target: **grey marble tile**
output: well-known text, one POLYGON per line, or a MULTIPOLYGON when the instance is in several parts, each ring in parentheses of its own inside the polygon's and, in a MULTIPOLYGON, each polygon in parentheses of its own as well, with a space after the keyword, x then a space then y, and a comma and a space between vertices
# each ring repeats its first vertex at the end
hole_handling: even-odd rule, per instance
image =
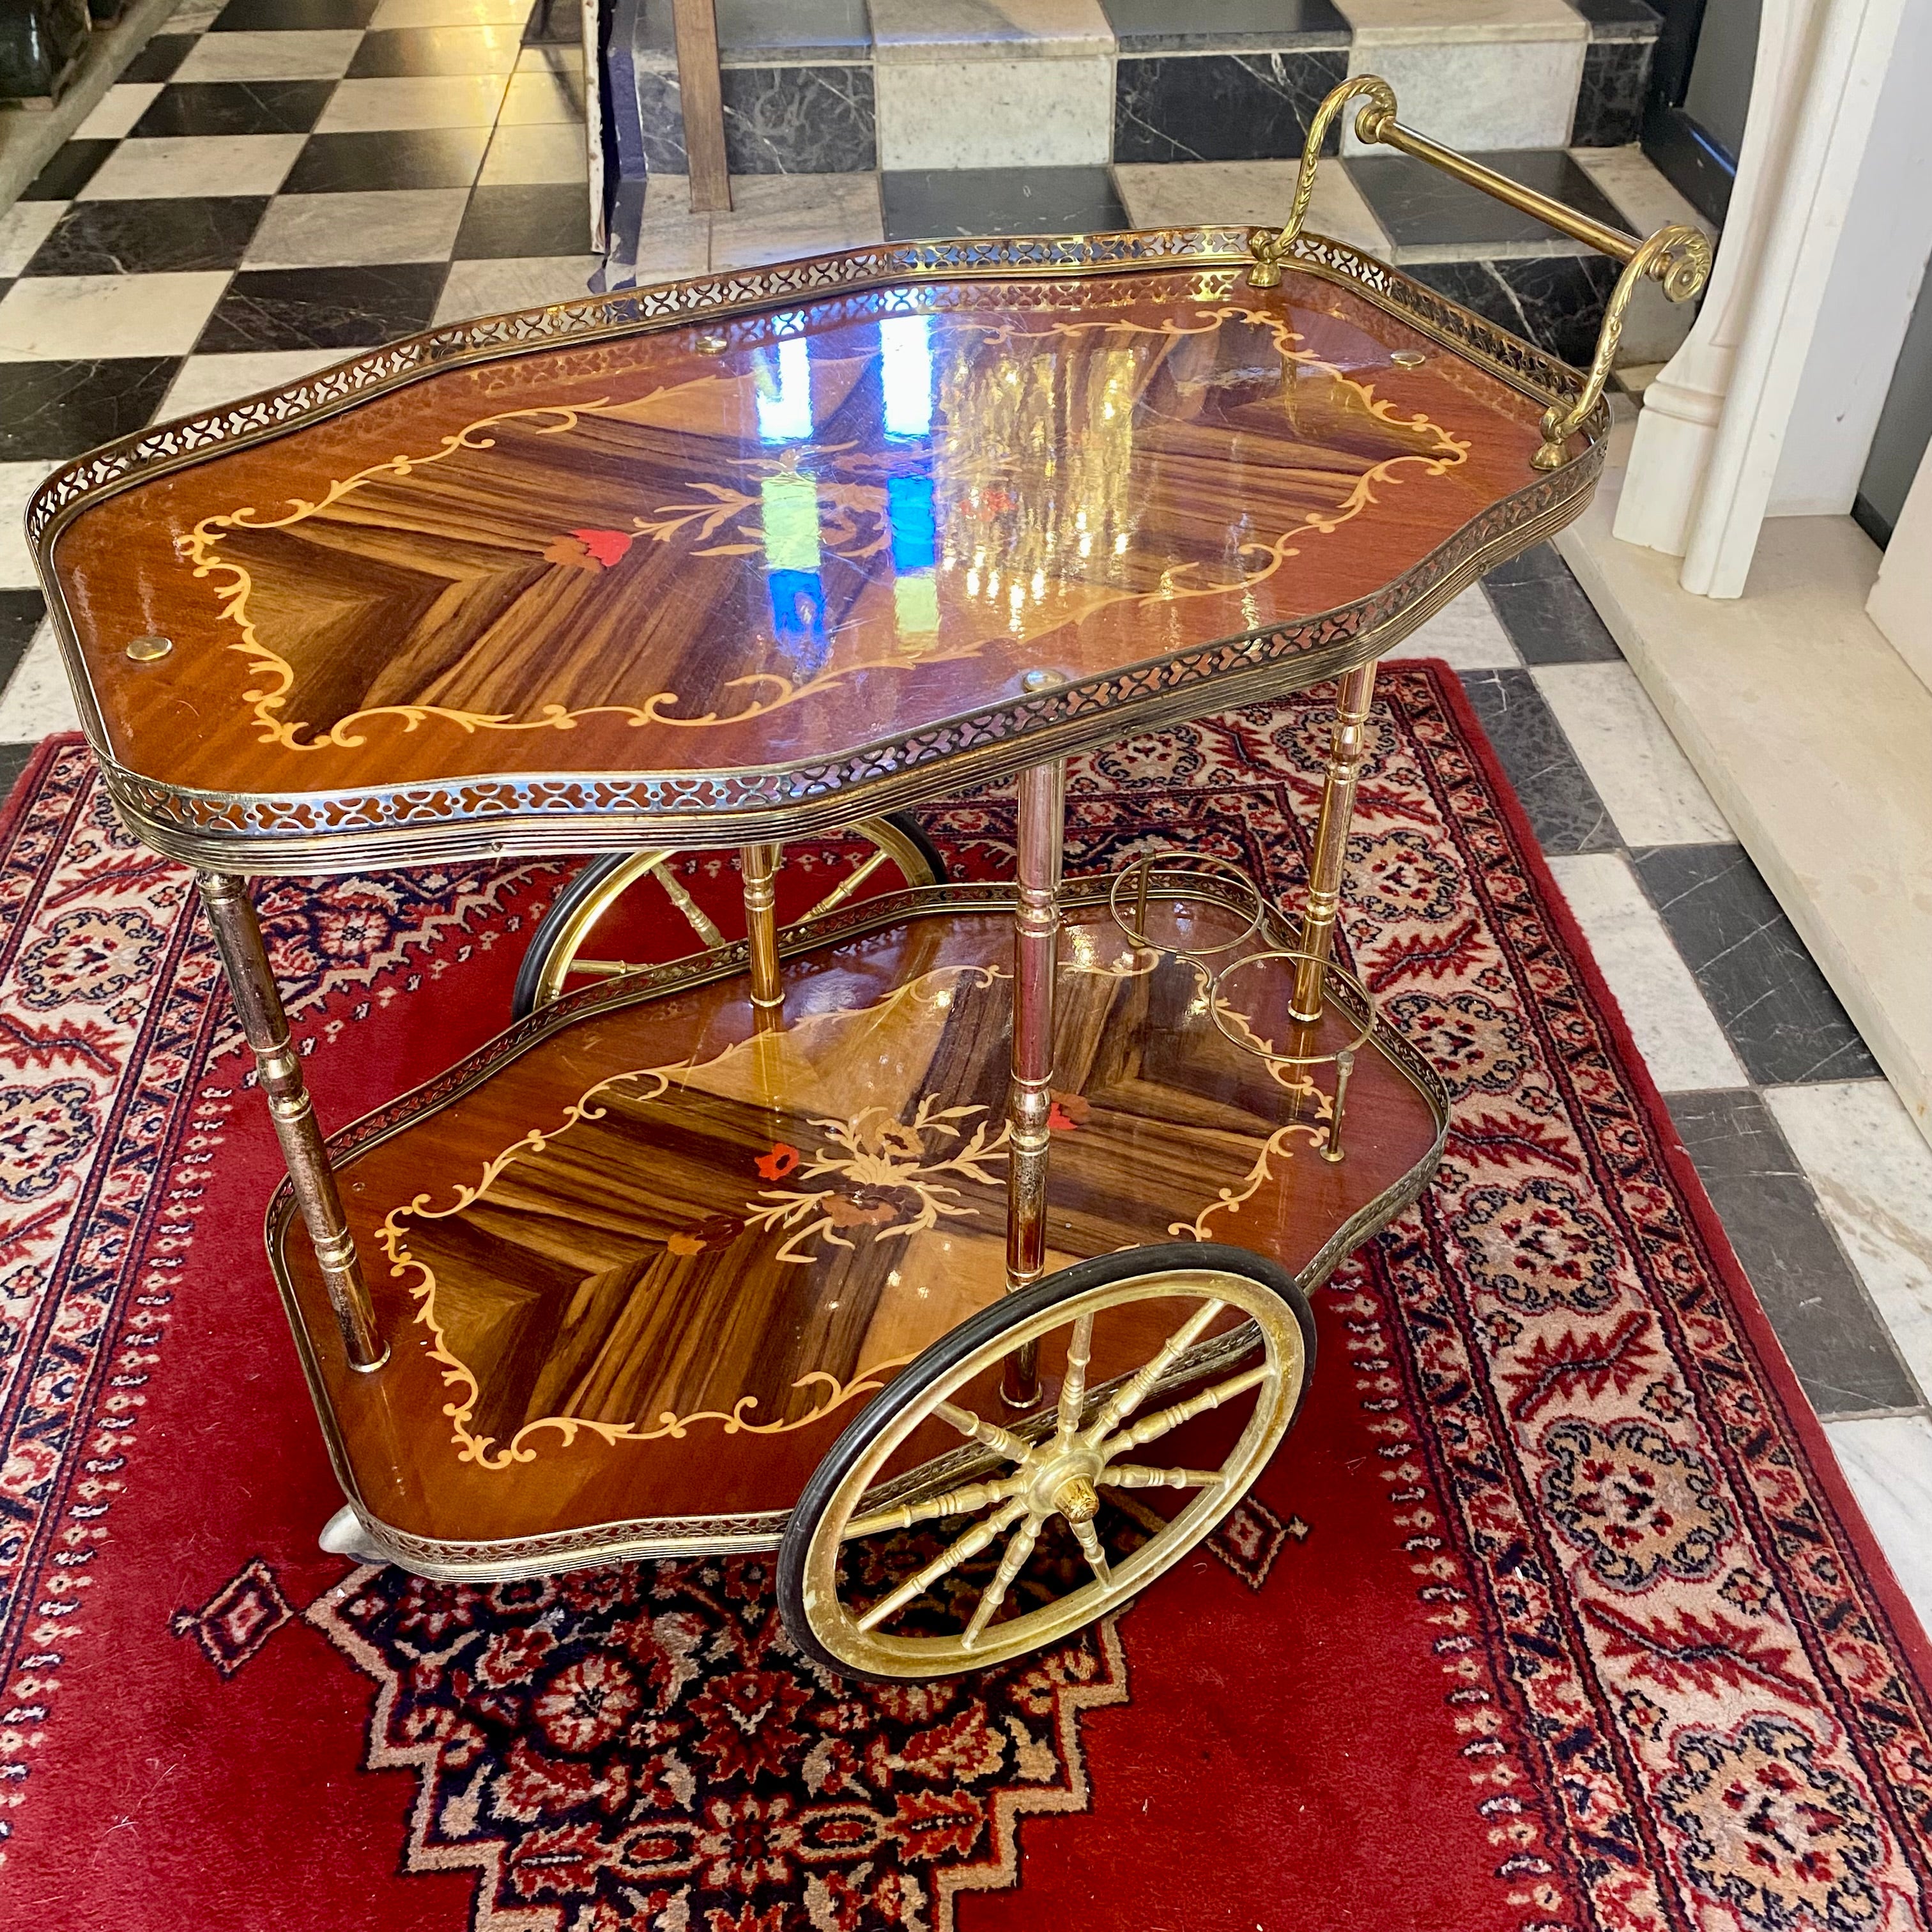
POLYGON ((1824 1218, 1812 1188, 1762 1097, 1747 1088, 1724 1092, 1672 1095, 1668 1101, 1671 1116, 1801 1384, 1821 1416, 1912 1408, 1923 1399, 1824 1218))
POLYGON ((1314 47, 1346 48, 1352 32, 1346 19, 1328 0, 1101 0, 1121 53, 1208 50, 1267 50, 1314 47))
POLYGON ((1757 870, 1739 846, 1679 844, 1635 852, 1632 856, 1643 884, 1755 1084, 1776 1084, 1875 1077, 1878 1070, 1850 1021, 1757 870))
POLYGON ((428 327, 448 272, 446 264, 416 262, 384 266, 281 270, 245 270, 236 274, 212 314, 196 346, 201 353, 236 354, 316 349, 349 350, 376 345, 428 327))
MULTIPOLYGON (((1420 251, 1450 246, 1497 251, 1551 254, 1580 248, 1539 221, 1418 159, 1386 152, 1346 158, 1343 163, 1398 251, 1397 261, 1422 258, 1420 251)), ((1471 158, 1526 187, 1606 224, 1619 224, 1619 212, 1565 151, 1558 148, 1479 153, 1471 158)))
POLYGON ((1880 1080, 1768 1088, 1763 1097, 1815 1188, 1822 1208, 1922 1391, 1932 1394, 1932 1151, 1904 1104, 1887 1082, 1880 1080))
POLYGON ((1616 147, 1637 141, 1641 130, 1655 43, 1650 39, 1607 40, 1594 39, 1586 50, 1570 140, 1574 146, 1582 147, 1616 147))
POLYGON ((1117 162, 1170 163, 1298 157, 1313 115, 1324 96, 1346 76, 1346 50, 1313 49, 1266 53, 1217 53, 1119 58, 1114 65, 1114 158, 1117 162))
POLYGON ((973 235, 1102 232, 1124 227, 1128 220, 1107 170, 1098 166, 1002 170, 938 170, 884 172, 880 179, 886 239, 900 240, 973 235))
POLYGON ((1486 586, 1548 580, 1574 583, 1574 576, 1551 544, 1545 542, 1533 545, 1530 549, 1487 572, 1483 580, 1486 586))
POLYGON ((1612 821, 1527 670, 1504 668, 1465 674, 1463 686, 1546 853, 1579 853, 1610 849, 1618 843, 1612 821))
POLYGON ((44 596, 37 590, 0 590, 0 689, 11 676, 44 618, 46 609, 44 596))
POLYGON ((1661 15, 1642 0, 1570 0, 1570 4, 1586 21, 1592 40, 1655 40, 1663 26, 1661 15))
POLYGON ((1105 165, 1114 157, 1114 76, 1111 53, 1087 58, 969 58, 926 64, 880 62, 874 70, 879 164, 885 170, 1034 168, 1105 165), (944 112, 934 112, 936 98, 946 101, 944 112))
POLYGON ((138 356, 84 361, 42 360, 0 362, 0 462, 72 458, 101 443, 144 428, 154 417, 178 366, 173 357, 138 356))
POLYGON ((869 0, 875 58, 881 64, 952 63, 989 59, 1104 57, 1114 52, 1113 34, 1099 0, 869 0))
POLYGON ((1496 616, 1480 585, 1472 585, 1426 620, 1401 644, 1384 655, 1387 661, 1438 657, 1460 673, 1520 665, 1520 658, 1496 616))
POLYGON ((56 731, 77 730, 80 727, 71 685, 62 664, 52 624, 42 624, 0 698, 0 742, 14 743, 37 740, 56 731))
MULTIPOLYGON (((869 68, 855 65, 728 67, 721 72, 728 164, 733 174, 861 172, 878 164, 874 79, 869 68)), ((640 68, 634 79, 644 165, 650 172, 683 176, 688 168, 683 140, 680 89, 675 74, 640 68)))
POLYGON ((1745 1072, 1628 862, 1620 850, 1550 856, 1552 872, 1622 1012, 1645 1064, 1660 1090, 1665 1094, 1744 1087, 1745 1072))
POLYGON ((38 573, 26 539, 24 521, 27 502, 56 464, 44 459, 13 463, 0 461, 0 590, 31 589, 38 586, 38 573))
POLYGON ((197 46, 204 37, 192 33, 174 32, 154 34, 122 70, 121 79, 124 82, 166 81, 173 76, 183 60, 197 46))
POLYGON ((0 745, 0 797, 9 794, 23 771, 37 745, 31 742, 0 745))
POLYGON ((1606 256, 1547 256, 1519 260, 1418 263, 1408 271, 1414 278, 1573 365, 1587 365, 1592 358, 1605 306, 1618 272, 1617 264, 1606 256))
POLYGON ((268 196, 182 197, 159 200, 78 202, 71 205, 26 268, 31 276, 127 274, 232 268, 238 265, 268 204, 268 196))
POLYGON ((873 77, 870 68, 860 65, 758 66, 726 68, 721 74, 728 164, 736 174, 856 172, 871 170, 877 162, 873 77))
POLYGON ((1562 574, 1524 581, 1489 579, 1492 602, 1526 663, 1534 664, 1586 662, 1622 662, 1622 656, 1612 638, 1580 587, 1565 569, 1562 574))

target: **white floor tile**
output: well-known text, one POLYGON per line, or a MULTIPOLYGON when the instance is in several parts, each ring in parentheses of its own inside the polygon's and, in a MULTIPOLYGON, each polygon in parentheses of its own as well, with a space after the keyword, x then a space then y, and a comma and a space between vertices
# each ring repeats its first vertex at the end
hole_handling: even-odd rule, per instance
POLYGON ((1918 1415, 1828 1424, 1826 1430, 1848 1480, 1894 1573, 1926 1629, 1932 1630, 1932 1423, 1918 1415))
POLYGON ((460 188, 286 195, 272 202, 244 256, 245 267, 320 267, 448 260, 467 203, 468 190, 460 188))
POLYGON ((493 136, 478 177, 479 185, 582 182, 587 176, 587 151, 583 127, 566 122, 541 122, 497 128, 493 136))
POLYGON ((870 11, 878 61, 925 64, 994 58, 1064 58, 1113 52, 1115 38, 1099 0, 999 0, 995 6, 981 0, 871 0, 870 11))
POLYGON ((601 256, 589 255, 548 257, 523 257, 453 262, 434 319, 435 326, 584 298, 588 295, 590 278, 602 261, 601 256))
POLYGON ((372 31, 439 26, 522 25, 531 11, 530 0, 382 0, 369 22, 372 31))
POLYGON ((1471 585, 1386 656, 1390 661, 1438 657, 1460 672, 1520 665, 1521 658, 1479 585, 1471 585))
POLYGON ((1932 1152, 1889 1084, 1880 1080, 1768 1088, 1763 1095, 1923 1392, 1932 1396, 1932 1152))
POLYGON ((114 84, 76 128, 72 138, 82 140, 123 139, 163 90, 162 82, 114 84))
POLYGON ((503 104, 508 76, 500 75, 352 79, 339 83, 316 123, 317 133, 371 131, 490 125, 503 104))
POLYGON ((169 19, 163 31, 172 34, 204 32, 225 7, 227 0, 183 0, 169 19))
POLYGON ((346 30, 235 32, 205 34, 188 52, 172 77, 177 82, 209 82, 274 80, 338 80, 344 76, 362 38, 359 29, 346 30))
MULTIPOLYGON (((1115 164, 1114 177, 1134 226, 1141 227, 1244 224, 1278 226, 1286 219, 1299 172, 1299 160, 1115 164)), ((1307 229, 1385 259, 1390 247, 1363 196, 1345 170, 1333 165, 1318 172, 1306 221, 1307 229)))
POLYGON ((32 278, 16 282, 0 302, 0 357, 32 360, 70 360, 124 356, 185 355, 189 352, 230 279, 226 271, 142 275, 32 278))
POLYGON ((266 389, 292 383, 314 371, 343 360, 348 351, 327 350, 191 356, 182 365, 158 413, 164 418, 196 414, 266 389))
POLYGON ((1618 853, 1552 856, 1549 862, 1658 1085, 1666 1092, 1746 1086, 1748 1078, 1626 859, 1618 853))
POLYGON ((23 526, 26 506, 34 490, 59 464, 44 462, 0 463, 0 590, 40 587, 23 526))
POLYGON ((277 191, 308 139, 302 134, 166 137, 125 142, 110 154, 81 191, 80 200, 114 200, 272 194, 277 191))
POLYGON ((534 69, 520 70, 512 76, 502 103, 499 124, 506 126, 566 122, 580 129, 584 122, 585 83, 581 74, 534 69))
POLYGON ((0 699, 0 743, 34 742, 52 733, 81 728, 70 685, 62 663, 51 624, 42 623, 0 699))
MULTIPOLYGON (((743 267, 880 242, 884 238, 876 175, 736 176, 731 182, 734 208, 711 215, 710 266, 714 271, 743 267)), ((644 254, 640 250, 640 276, 644 278, 644 254)))
POLYGON ((22 201, 0 213, 0 280, 17 277, 70 205, 64 201, 22 201))
POLYGON ((880 166, 896 170, 1106 164, 1111 152, 1114 108, 1113 63, 1107 58, 1034 58, 950 61, 929 64, 880 63, 874 70, 878 149, 880 166), (935 109, 935 96, 944 92, 944 112, 935 109))
POLYGON ((1631 847, 1730 841, 1735 835, 1628 664, 1619 662, 1569 664, 1534 668, 1532 674, 1612 817, 1624 844, 1631 847))

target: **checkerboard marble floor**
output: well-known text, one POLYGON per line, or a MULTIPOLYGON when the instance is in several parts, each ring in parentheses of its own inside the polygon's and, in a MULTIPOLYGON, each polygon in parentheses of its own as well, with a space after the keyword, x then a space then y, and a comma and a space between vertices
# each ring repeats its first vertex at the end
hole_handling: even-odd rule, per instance
MULTIPOLYGON (((104 440, 308 374, 352 350, 442 322, 581 295, 596 268, 586 216, 579 50, 524 41, 526 0, 186 0, 0 224, 0 776, 10 779, 38 737, 76 722, 20 531, 25 500, 54 465, 104 440)), ((1494 740, 1746 1267, 1909 1591, 1932 1616, 1932 1154, 1562 561, 1546 546, 1504 568, 1430 620, 1400 654, 1441 656, 1457 670, 1494 740)), ((1285 201, 1285 162, 740 178, 730 214, 692 216, 682 179, 659 176, 631 212, 637 279, 650 280, 912 234, 1251 218, 1248 197, 1285 201)), ((1380 233, 1340 172, 1313 224, 1371 248, 1380 233)), ((1578 151, 1613 196, 1630 167, 1578 151)))

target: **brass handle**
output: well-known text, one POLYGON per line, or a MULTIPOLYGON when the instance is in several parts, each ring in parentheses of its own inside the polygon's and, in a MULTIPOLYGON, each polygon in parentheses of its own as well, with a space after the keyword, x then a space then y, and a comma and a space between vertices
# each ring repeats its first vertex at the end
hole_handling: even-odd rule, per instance
POLYGON ((1531 459, 1533 467, 1548 470, 1562 466, 1564 444, 1594 410, 1608 380, 1628 306, 1641 280, 1654 280, 1673 304, 1688 299, 1703 289, 1712 266, 1711 244, 1699 230, 1667 224, 1643 239, 1600 223, 1400 125, 1393 88, 1378 76, 1361 75, 1348 78, 1326 95, 1311 122, 1288 220, 1278 235, 1257 234, 1251 241, 1250 286, 1268 289, 1280 284, 1282 262, 1295 247, 1312 196, 1322 146, 1336 117, 1352 98, 1366 97, 1355 119, 1355 133, 1364 142, 1388 146, 1426 162, 1625 265, 1606 305, 1594 356, 1580 395, 1568 409, 1552 406, 1541 418, 1542 443, 1531 459))

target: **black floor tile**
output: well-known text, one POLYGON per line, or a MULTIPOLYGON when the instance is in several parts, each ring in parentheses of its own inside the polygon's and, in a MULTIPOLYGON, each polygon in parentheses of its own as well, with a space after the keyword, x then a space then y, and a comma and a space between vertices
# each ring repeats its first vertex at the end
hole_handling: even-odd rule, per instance
POLYGON ((1328 0, 1101 0, 1122 53, 1136 53, 1198 48, 1275 50, 1313 44, 1346 47, 1352 38, 1347 19, 1328 0))
POLYGON ((132 130, 132 138, 306 133, 313 128, 336 84, 327 80, 267 80, 168 85, 145 112, 132 130))
MULTIPOLYGON (((1558 239, 1556 230, 1426 163, 1404 154, 1347 156, 1342 163, 1397 250, 1441 245, 1549 244, 1558 239)), ((1559 148, 1481 153, 1472 158, 1524 185, 1605 223, 1621 227, 1623 216, 1568 153, 1559 148)))
POLYGON ((1604 314, 1619 270, 1609 256, 1568 255, 1414 262, 1406 270, 1414 278, 1574 366, 1588 366, 1594 356, 1604 314))
POLYGON ((473 190, 454 248, 453 259, 463 260, 588 254, 592 248, 587 203, 583 188, 572 183, 482 186, 473 190))
POLYGON ((1485 585, 1498 618, 1526 663, 1535 664, 1617 661, 1622 654, 1592 604, 1558 558, 1556 559, 1556 573, 1526 580, 1489 578, 1485 585))
POLYGON ((0 745, 0 798, 10 794, 37 746, 28 743, 0 745))
POLYGON ((79 194, 119 143, 115 140, 70 140, 64 144, 20 196, 25 200, 70 200, 79 194))
MULTIPOLYGON (((1116 162, 1156 164, 1298 158, 1322 101, 1347 74, 1346 45, 1306 46, 1270 52, 1226 51, 1123 56, 1115 64, 1113 150, 1116 162)), ((1339 142, 1339 130, 1331 128, 1328 142, 1339 142)))
POLYGON ((1102 166, 886 172, 880 178, 885 236, 892 240, 982 235, 1104 232, 1128 226, 1128 215, 1114 188, 1111 171, 1102 166))
POLYGON ((1570 4, 1590 26, 1592 38, 1622 38, 1632 34, 1654 36, 1663 25, 1660 15, 1642 0, 1570 0, 1570 4))
POLYGON ((362 347, 376 345, 428 328, 448 271, 440 262, 344 268, 244 271, 236 275, 205 328, 196 350, 202 353, 362 347))
POLYGON ((1574 577, 1552 544, 1546 543, 1536 544, 1519 556, 1492 568, 1483 579, 1486 589, 1499 586, 1552 580, 1574 583, 1574 577))
POLYGON ((484 146, 476 130, 421 130, 315 134, 304 144, 280 190, 283 194, 333 193, 470 187, 479 170, 484 146))
POLYGON ((1754 1083, 1760 1085, 1876 1077, 1880 1070, 1761 875, 1738 845, 1724 844, 1669 846, 1634 852, 1631 856, 1647 892, 1754 1083))
POLYGON ((157 410, 182 358, 168 356, 80 360, 0 362, 0 461, 44 461, 74 457, 102 442, 146 427, 157 410))
MULTIPOLYGON (((582 18, 580 8, 568 0, 536 0, 521 32, 525 46, 580 46, 582 43, 582 18)), ((732 0, 724 0, 716 8, 721 32, 732 0)), ((857 7, 864 18, 863 0, 848 0, 848 3, 857 7)))
POLYGON ((118 77, 122 82, 152 82, 168 81, 200 36, 195 34, 155 34, 127 66, 118 77))
POLYGON ((68 208, 23 271, 29 276, 136 274, 213 270, 237 267, 268 202, 266 196, 207 198, 184 196, 118 201, 80 201, 68 208))
POLYGON ((1828 1415, 1912 1407, 1923 1400, 1820 1210, 1813 1190, 1762 1098, 1748 1089, 1671 1095, 1666 1102, 1674 1123, 1802 1386, 1820 1414, 1828 1415))
POLYGON ((518 49, 518 29, 506 26, 493 28, 448 26, 377 30, 365 33, 346 70, 346 78, 474 75, 508 70, 518 49))
POLYGON ((40 592, 33 590, 0 590, 0 689, 10 679, 45 614, 45 601, 40 592))
POLYGON ((1462 674, 1465 690, 1526 812, 1539 842, 1547 854, 1562 854, 1612 849, 1620 844, 1613 823, 1527 669, 1511 668, 1462 674))
POLYGON ((211 31, 298 31, 339 30, 367 27, 380 0, 230 0, 213 23, 211 31))

